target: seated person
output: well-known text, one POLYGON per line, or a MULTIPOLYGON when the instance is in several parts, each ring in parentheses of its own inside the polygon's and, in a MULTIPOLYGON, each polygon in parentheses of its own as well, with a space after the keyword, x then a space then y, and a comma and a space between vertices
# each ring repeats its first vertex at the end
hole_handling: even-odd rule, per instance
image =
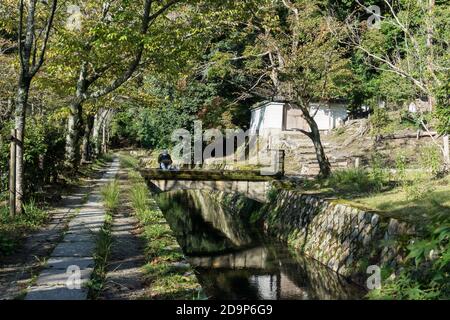
POLYGON ((171 166, 173 162, 167 150, 165 150, 159 155, 158 160, 158 162, 162 170, 170 170, 171 166))

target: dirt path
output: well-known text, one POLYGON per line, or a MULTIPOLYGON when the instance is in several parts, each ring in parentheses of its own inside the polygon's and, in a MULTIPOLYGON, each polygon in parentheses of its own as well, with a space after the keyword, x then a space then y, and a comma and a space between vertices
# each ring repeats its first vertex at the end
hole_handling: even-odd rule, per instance
POLYGON ((145 242, 141 236, 142 231, 136 218, 132 215, 133 211, 129 198, 130 187, 131 188, 127 172, 123 170, 118 175, 120 190, 120 205, 116 213, 113 217, 112 228, 112 243, 110 257, 107 269, 106 281, 104 289, 100 295, 99 299, 112 300, 133 300, 143 298, 145 295, 146 287, 143 281, 144 275, 141 268, 145 265, 145 259, 144 255, 145 247, 145 242))

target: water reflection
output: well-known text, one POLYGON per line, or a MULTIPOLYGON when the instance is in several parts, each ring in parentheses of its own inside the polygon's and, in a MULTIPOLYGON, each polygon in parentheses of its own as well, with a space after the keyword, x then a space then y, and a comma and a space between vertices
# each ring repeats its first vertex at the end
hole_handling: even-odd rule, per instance
POLYGON ((249 223, 249 214, 261 206, 254 201, 237 196, 228 205, 223 203, 220 206, 208 192, 196 191, 182 191, 159 195, 158 202, 185 253, 196 270, 200 281, 208 297, 215 299, 262 299, 266 300, 285 299, 293 300, 304 299, 354 299, 362 297, 364 293, 361 289, 314 260, 291 252, 282 245, 261 236, 249 223))

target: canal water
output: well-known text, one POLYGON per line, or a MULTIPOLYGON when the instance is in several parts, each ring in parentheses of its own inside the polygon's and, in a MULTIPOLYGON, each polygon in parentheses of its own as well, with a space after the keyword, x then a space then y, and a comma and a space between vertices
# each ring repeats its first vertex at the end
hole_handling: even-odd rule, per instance
POLYGON ((273 300, 286 299, 290 300, 327 299, 360 299, 365 295, 363 290, 316 261, 294 252, 275 240, 265 237, 251 221, 251 214, 262 207, 260 203, 238 195, 230 195, 226 201, 217 201, 210 192, 189 190, 162 193, 157 196, 157 201, 186 256, 194 269, 207 297, 211 299, 222 299, 243 300, 250 299, 273 300))

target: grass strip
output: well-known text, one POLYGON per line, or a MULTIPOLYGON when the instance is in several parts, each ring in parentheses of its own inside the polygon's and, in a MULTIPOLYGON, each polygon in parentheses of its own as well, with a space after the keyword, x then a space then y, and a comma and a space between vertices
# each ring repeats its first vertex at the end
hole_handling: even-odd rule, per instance
POLYGON ((152 197, 146 184, 139 172, 131 169, 136 167, 137 162, 134 158, 125 155, 121 155, 121 162, 123 166, 128 168, 128 176, 132 185, 127 196, 131 203, 134 213, 142 226, 144 230, 143 235, 145 239, 146 247, 146 256, 147 262, 144 268, 145 280, 150 286, 149 294, 146 298, 157 300, 165 299, 170 300, 175 300, 184 299, 189 300, 204 299, 201 287, 191 266, 187 263, 183 253, 164 216, 155 201, 152 197))
POLYGON ((116 180, 104 186, 101 193, 103 198, 105 210, 105 222, 99 233, 96 244, 96 250, 94 254, 95 268, 88 284, 89 292, 89 298, 94 300, 97 299, 104 288, 107 271, 107 264, 110 255, 112 242, 112 232, 111 232, 113 216, 116 212, 119 205, 119 182, 116 180))

